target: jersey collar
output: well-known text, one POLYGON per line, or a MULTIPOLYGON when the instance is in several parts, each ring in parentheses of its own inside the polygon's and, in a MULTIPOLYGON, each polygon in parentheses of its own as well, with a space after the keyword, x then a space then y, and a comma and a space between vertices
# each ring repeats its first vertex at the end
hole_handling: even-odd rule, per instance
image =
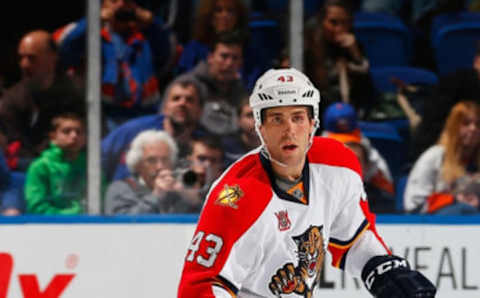
MULTIPOLYGON (((259 153, 260 157, 261 163, 263 167, 267 173, 274 192, 280 199, 289 201, 300 204, 304 204, 292 195, 283 190, 277 185, 274 173, 271 164, 270 160, 263 156, 263 154, 259 153)), ((306 205, 309 205, 309 166, 308 155, 306 158, 304 167, 302 171, 302 180, 304 187, 304 195, 306 199, 306 205)))

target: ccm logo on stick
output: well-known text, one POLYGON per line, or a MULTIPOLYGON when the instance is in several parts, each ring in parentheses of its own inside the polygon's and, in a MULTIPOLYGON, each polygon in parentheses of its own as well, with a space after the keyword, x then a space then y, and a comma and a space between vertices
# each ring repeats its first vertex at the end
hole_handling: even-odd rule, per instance
MULTIPOLYGON (((24 298, 59 298, 76 274, 55 274, 43 291, 40 288, 36 274, 18 274, 18 278, 21 290, 24 298)), ((13 274, 13 257, 7 253, 0 253, 0 298, 7 298, 8 290, 10 284, 10 280, 13 274)))

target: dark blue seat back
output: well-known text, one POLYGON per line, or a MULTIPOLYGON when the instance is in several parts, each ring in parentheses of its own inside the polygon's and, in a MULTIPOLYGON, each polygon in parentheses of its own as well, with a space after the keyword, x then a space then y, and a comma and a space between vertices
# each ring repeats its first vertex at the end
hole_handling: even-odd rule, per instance
POLYGON ((395 16, 377 13, 359 12, 355 14, 354 23, 354 31, 355 35, 365 51, 372 67, 374 66, 408 65, 411 59, 412 44, 410 31, 403 23, 400 19, 395 16))
POLYGON ((438 73, 442 75, 450 73, 460 68, 472 68, 473 58, 478 47, 477 42, 480 38, 480 13, 475 13, 462 11, 462 12, 449 13, 438 15, 433 19, 431 33, 432 47, 435 52, 435 57, 438 73))
MULTIPOLYGON (((438 76, 431 71, 419 68, 400 66, 392 66, 386 67, 371 68, 371 76, 376 89, 381 92, 394 92, 397 90, 397 86, 392 83, 392 78, 396 78, 399 79, 407 84, 434 85, 438 84, 438 76)), ((410 126, 409 121, 406 119, 391 119, 382 121, 383 124, 392 127, 402 137, 403 141, 400 148, 405 151, 401 153, 400 165, 396 164, 395 171, 401 170, 408 159, 408 150, 410 139, 410 126)), ((419 102, 411 101, 412 106, 420 113, 421 113, 423 106, 423 102, 419 102)), ((398 151, 388 154, 400 154, 398 151)), ((398 161, 397 157, 394 161, 398 161)))
POLYGON ((259 76, 268 69, 272 67, 275 59, 278 58, 281 51, 285 43, 284 38, 281 32, 280 26, 276 20, 258 18, 248 22, 249 32, 249 40, 244 58, 244 71, 253 77, 246 78, 248 89, 253 89, 254 83, 259 76))
POLYGON ((401 173, 402 168, 405 164, 408 156, 407 151, 407 144, 404 140, 393 127, 387 124, 379 122, 375 122, 359 121, 358 124, 363 135, 369 139, 374 148, 376 148, 388 164, 390 170, 393 177, 395 177, 401 173))
POLYGON ((262 57, 258 57, 258 59, 269 59, 276 58, 280 51, 283 45, 284 41, 281 32, 280 27, 277 21, 268 19, 261 20, 253 20, 248 23, 250 38, 249 43, 257 47, 257 54, 267 55, 262 57), (259 49, 259 44, 261 46, 259 49))
POLYGON ((476 22, 480 21, 480 13, 465 11, 460 11, 457 12, 444 13, 437 15, 432 19, 431 31, 432 41, 434 36, 438 34, 439 30, 446 26, 467 22, 476 22))
POLYGON ((412 67, 405 66, 401 67, 389 66, 391 67, 373 67, 370 69, 371 75, 374 85, 376 89, 382 92, 394 92, 397 88, 391 81, 392 78, 397 78, 403 81, 408 84, 412 84, 435 85, 438 83, 438 76, 434 73, 428 70, 412 67))
POLYGON ((433 45, 435 53, 435 57, 438 73, 442 75, 450 73, 462 68, 471 68, 473 64, 473 58, 477 50, 478 39, 480 40, 480 22, 476 22, 460 23, 443 27, 433 39, 433 45))

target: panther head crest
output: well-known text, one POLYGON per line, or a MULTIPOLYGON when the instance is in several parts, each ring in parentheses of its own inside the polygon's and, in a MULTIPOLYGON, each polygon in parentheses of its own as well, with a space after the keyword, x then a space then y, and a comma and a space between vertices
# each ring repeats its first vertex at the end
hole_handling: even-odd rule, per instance
POLYGON ((318 278, 323 265, 325 252, 324 247, 324 241, 322 233, 323 226, 310 226, 303 234, 292 237, 297 245, 298 265, 297 270, 299 271, 300 275, 310 290, 312 290, 318 278))

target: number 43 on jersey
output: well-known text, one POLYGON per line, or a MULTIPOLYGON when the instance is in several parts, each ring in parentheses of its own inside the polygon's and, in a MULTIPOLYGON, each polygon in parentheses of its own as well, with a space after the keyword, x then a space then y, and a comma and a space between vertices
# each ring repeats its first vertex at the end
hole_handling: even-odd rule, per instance
POLYGON ((208 268, 212 267, 216 259, 218 254, 223 246, 223 239, 215 234, 209 234, 205 236, 205 233, 202 231, 198 231, 196 235, 193 238, 188 250, 187 254, 186 261, 191 262, 195 261, 199 264, 203 266, 208 268), (199 250, 201 246, 202 241, 206 243, 204 252, 199 250))

